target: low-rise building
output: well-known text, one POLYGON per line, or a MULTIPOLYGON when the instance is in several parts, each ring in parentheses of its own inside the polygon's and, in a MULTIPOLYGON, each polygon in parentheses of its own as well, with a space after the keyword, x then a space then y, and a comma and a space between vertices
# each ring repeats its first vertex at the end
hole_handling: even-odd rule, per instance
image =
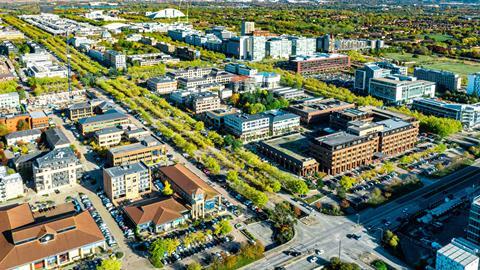
POLYGON ((318 171, 319 163, 313 158, 309 157, 309 150, 310 144, 307 138, 298 133, 260 142, 258 146, 259 151, 285 168, 295 174, 302 176, 312 175, 318 171))
POLYGON ((161 167, 159 171, 161 180, 169 182, 173 190, 181 197, 188 202, 191 208, 191 212, 190 215, 192 219, 204 218, 206 213, 211 213, 219 209, 221 201, 221 195, 214 189, 195 174, 183 165, 179 163, 175 165, 161 167))
POLYGON ((33 165, 34 186, 37 193, 42 194, 47 194, 51 193, 55 190, 75 185, 80 178, 83 171, 82 164, 70 147, 64 147, 55 149, 36 159, 33 165))
POLYGON ((19 126, 30 126, 31 116, 27 113, 21 113, 17 114, 14 114, 4 115, 0 117, 0 124, 2 124, 6 126, 9 132, 14 132, 19 130, 19 126))
POLYGON ((298 89, 290 87, 278 87, 280 88, 271 89, 270 92, 272 92, 276 97, 283 98, 289 100, 304 98, 306 97, 305 91, 302 89, 298 89))
POLYGON ((350 57, 346 55, 339 54, 316 53, 309 55, 297 55, 290 57, 287 65, 287 69, 291 70, 297 73, 304 74, 312 74, 324 72, 328 72, 342 70, 350 68, 350 57))
POLYGON ((30 117, 30 125, 32 129, 43 129, 48 127, 49 125, 49 117, 42 111, 35 111, 29 113, 30 117))
POLYGON ((177 89, 177 81, 168 77, 157 77, 147 80, 147 87, 152 91, 156 92, 160 94, 168 94, 177 89))
POLYGON ((216 110, 220 108, 221 106, 221 101, 217 94, 216 93, 208 92, 201 92, 199 93, 195 93, 189 96, 187 101, 186 104, 188 108, 192 110, 194 114, 201 114, 210 111, 216 110))
POLYGON ((124 133, 125 132, 121 129, 116 127, 112 127, 110 128, 106 128, 99 130, 95 132, 93 137, 96 144, 101 147, 106 147, 106 148, 120 144, 121 141, 124 133))
POLYGON ((223 127, 224 127, 224 117, 231 114, 235 114, 239 111, 235 108, 227 108, 223 109, 219 109, 211 111, 207 111, 205 115, 205 119, 204 122, 209 126, 219 129, 223 127))
POLYGON ((104 60, 107 65, 116 69, 124 69, 127 67, 126 62, 126 55, 116 51, 112 50, 108 50, 104 53, 103 58, 104 60))
POLYGON ((21 197, 25 195, 25 191, 22 176, 18 173, 8 174, 7 167, 3 166, 0 169, 0 202, 4 202, 8 200, 15 199, 21 197))
POLYGON ((270 133, 271 136, 277 136, 296 131, 300 129, 300 116, 281 110, 272 110, 262 113, 269 117, 270 133))
POLYGON ((103 185, 105 193, 112 202, 117 203, 124 200, 137 200, 143 195, 149 193, 151 190, 151 185, 150 172, 147 166, 140 162, 132 164, 108 168, 103 170, 103 185))
POLYGON ((70 147, 71 143, 70 141, 63 131, 59 128, 51 128, 47 130, 46 129, 45 134, 46 142, 51 149, 56 149, 70 147))
POLYGON ((129 124, 130 122, 128 116, 115 110, 110 110, 112 111, 108 111, 104 114, 91 117, 83 118, 78 121, 82 134, 85 134, 97 131, 106 128, 111 127, 115 127, 120 125, 129 124))
POLYGON ((153 229, 154 233, 162 233, 178 227, 186 222, 189 217, 190 210, 183 206, 179 201, 172 197, 159 200, 158 199, 141 201, 129 205, 124 208, 124 211, 126 215, 135 226, 138 231, 141 232, 153 229))
POLYGON ((75 121, 82 118, 90 117, 94 115, 93 106, 94 105, 90 102, 79 102, 81 103, 77 103, 70 105, 67 109, 67 114, 70 120, 75 121))
POLYGON ((229 114, 224 117, 225 128, 235 136, 244 142, 248 142, 261 140, 270 137, 270 119, 268 116, 261 114, 250 115, 241 113, 237 113, 235 114, 229 114))
POLYGON ((77 212, 71 203, 56 206, 53 210, 41 212, 32 212, 28 203, 3 206, 0 210, 0 220, 5 221, 0 223, 0 244, 2 252, 0 254, 0 269, 58 269, 63 268, 67 265, 93 254, 100 252, 99 248, 106 249, 104 236, 88 211, 77 212))
POLYGON ((135 129, 129 129, 125 130, 124 135, 126 140, 131 141, 141 141, 141 139, 150 135, 150 131, 148 129, 144 128, 139 128, 135 129))
POLYGON ((107 153, 107 160, 106 162, 107 166, 116 166, 127 165, 135 163, 142 161, 147 164, 155 162, 159 158, 165 155, 166 151, 165 144, 156 138, 151 135, 147 137, 143 138, 141 142, 110 148, 107 153))
POLYGON ((12 93, 0 94, 0 109, 11 109, 18 108, 20 105, 19 94, 16 92, 10 92, 12 93))
POLYGON ((458 120, 462 123, 464 127, 469 128, 477 126, 480 122, 480 104, 471 104, 449 103, 442 101, 433 99, 425 98, 420 98, 418 99, 414 99, 412 104, 412 108, 425 114, 430 115, 458 120))
POLYGON ((291 112, 300 116, 301 118, 301 122, 305 124, 312 124, 317 123, 321 121, 325 121, 329 119, 331 113, 355 107, 355 104, 348 103, 334 99, 308 98, 290 106, 288 109, 291 112))
POLYGON ((42 133, 40 130, 36 129, 32 129, 28 130, 19 131, 11 133, 10 133, 5 136, 5 139, 7 143, 7 145, 11 146, 12 145, 20 143, 18 142, 25 143, 33 143, 40 139, 42 133))
POLYGON ((373 96, 381 99, 390 104, 396 104, 411 103, 415 98, 428 97, 433 98, 435 95, 435 84, 436 83, 422 80, 418 80, 414 77, 395 75, 390 75, 383 78, 377 78, 371 79, 370 83, 369 94, 373 96))

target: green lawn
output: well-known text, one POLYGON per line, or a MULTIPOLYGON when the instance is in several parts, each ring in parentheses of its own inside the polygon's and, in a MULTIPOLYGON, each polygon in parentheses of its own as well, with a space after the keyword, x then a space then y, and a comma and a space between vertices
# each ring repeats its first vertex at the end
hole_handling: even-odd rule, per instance
POLYGON ((418 58, 414 58, 412 54, 408 53, 403 54, 399 53, 386 53, 385 57, 397 60, 403 62, 414 62, 416 65, 428 68, 444 70, 454 72, 464 76, 471 73, 480 72, 480 63, 475 62, 452 59, 444 57, 419 55, 418 58))
POLYGON ((434 34, 430 34, 418 35, 417 37, 421 38, 425 38, 427 36, 434 40, 438 42, 443 42, 452 39, 452 36, 438 33, 434 34))

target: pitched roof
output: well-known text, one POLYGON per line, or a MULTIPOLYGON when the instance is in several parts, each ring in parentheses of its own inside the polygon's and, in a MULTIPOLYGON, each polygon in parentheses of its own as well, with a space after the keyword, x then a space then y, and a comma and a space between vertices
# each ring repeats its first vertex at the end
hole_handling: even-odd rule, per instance
POLYGON ((199 177, 190 170, 183 165, 177 162, 177 164, 160 168, 160 170, 168 179, 174 183, 186 193, 189 194, 198 194, 204 192, 206 196, 205 199, 219 195, 218 192, 211 187, 199 177))
POLYGON ((102 241, 104 241, 104 237, 88 211, 84 211, 79 213, 72 211, 72 204, 60 205, 57 210, 40 215, 32 213, 28 204, 8 206, 0 209, 0 269, 9 269, 29 263, 57 254, 73 249, 102 241), (47 234, 53 235, 53 239, 45 242, 40 242, 40 239, 47 234))
POLYGON ((151 203, 146 203, 141 202, 136 204, 125 207, 124 210, 130 218, 136 225, 143 224, 148 222, 152 222, 156 225, 163 224, 177 219, 183 217, 182 213, 188 210, 183 205, 173 198, 168 199, 151 203))

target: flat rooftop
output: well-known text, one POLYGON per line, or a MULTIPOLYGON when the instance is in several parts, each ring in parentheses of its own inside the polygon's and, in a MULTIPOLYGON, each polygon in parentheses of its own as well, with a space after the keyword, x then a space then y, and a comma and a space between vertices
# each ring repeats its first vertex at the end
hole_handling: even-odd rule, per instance
POLYGON ((316 138, 315 140, 319 142, 321 142, 332 147, 340 145, 353 141, 363 138, 360 136, 355 135, 342 131, 340 132, 339 132, 324 136, 316 138))
POLYGON ((268 140, 261 142, 261 143, 274 149, 285 154, 298 161, 301 163, 313 159, 306 154, 309 152, 310 146, 309 148, 310 143, 306 137, 299 133, 294 134, 273 139, 268 140))

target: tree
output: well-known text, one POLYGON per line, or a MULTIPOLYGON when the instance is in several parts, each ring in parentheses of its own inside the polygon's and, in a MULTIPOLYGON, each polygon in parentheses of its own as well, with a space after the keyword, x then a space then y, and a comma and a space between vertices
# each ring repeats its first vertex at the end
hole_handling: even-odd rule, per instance
POLYGON ((195 127, 194 127, 196 131, 200 131, 204 129, 204 123, 201 121, 199 121, 195 123, 195 127))
POLYGON ((164 182, 164 187, 163 191, 162 191, 164 195, 172 195, 173 193, 173 189, 172 191, 171 185, 166 179, 164 182))
POLYGON ((20 120, 17 124, 17 130, 21 131, 30 129, 30 127, 29 123, 25 120, 20 120))
POLYGON ((0 136, 4 136, 10 133, 6 125, 2 124, 0 124, 0 136))
POLYGON ((197 262, 196 261, 192 262, 192 263, 188 265, 187 270, 201 270, 202 268, 202 266, 197 262))
POLYGON ((228 220, 224 219, 225 220, 222 220, 218 223, 214 225, 214 234, 217 235, 226 235, 232 231, 232 228, 228 220))
POLYGON ((374 266, 376 270, 388 270, 388 268, 385 262, 384 262, 380 260, 376 260, 375 262, 374 260, 373 266, 374 266))
POLYGON ((353 187, 353 186, 356 182, 356 179, 353 178, 348 176, 342 176, 342 177, 339 182, 340 185, 346 190, 348 190, 353 187))
POLYGON ((102 260, 101 264, 96 267, 96 270, 121 270, 121 265, 122 267, 121 261, 115 258, 111 258, 113 259, 106 259, 102 260))
POLYGON ((237 171, 236 171, 231 170, 227 172, 227 176, 226 177, 227 181, 233 182, 238 181, 238 175, 237 171))
POLYGON ((163 263, 161 261, 165 256, 165 254, 171 255, 177 248, 180 244, 178 239, 160 238, 159 238, 153 242, 150 248, 150 259, 152 263, 156 268, 160 268, 163 267, 163 263))
POLYGON ((387 244, 390 247, 394 249, 396 249, 399 243, 399 237, 392 232, 393 231, 387 230, 384 233, 383 238, 383 242, 387 244))

